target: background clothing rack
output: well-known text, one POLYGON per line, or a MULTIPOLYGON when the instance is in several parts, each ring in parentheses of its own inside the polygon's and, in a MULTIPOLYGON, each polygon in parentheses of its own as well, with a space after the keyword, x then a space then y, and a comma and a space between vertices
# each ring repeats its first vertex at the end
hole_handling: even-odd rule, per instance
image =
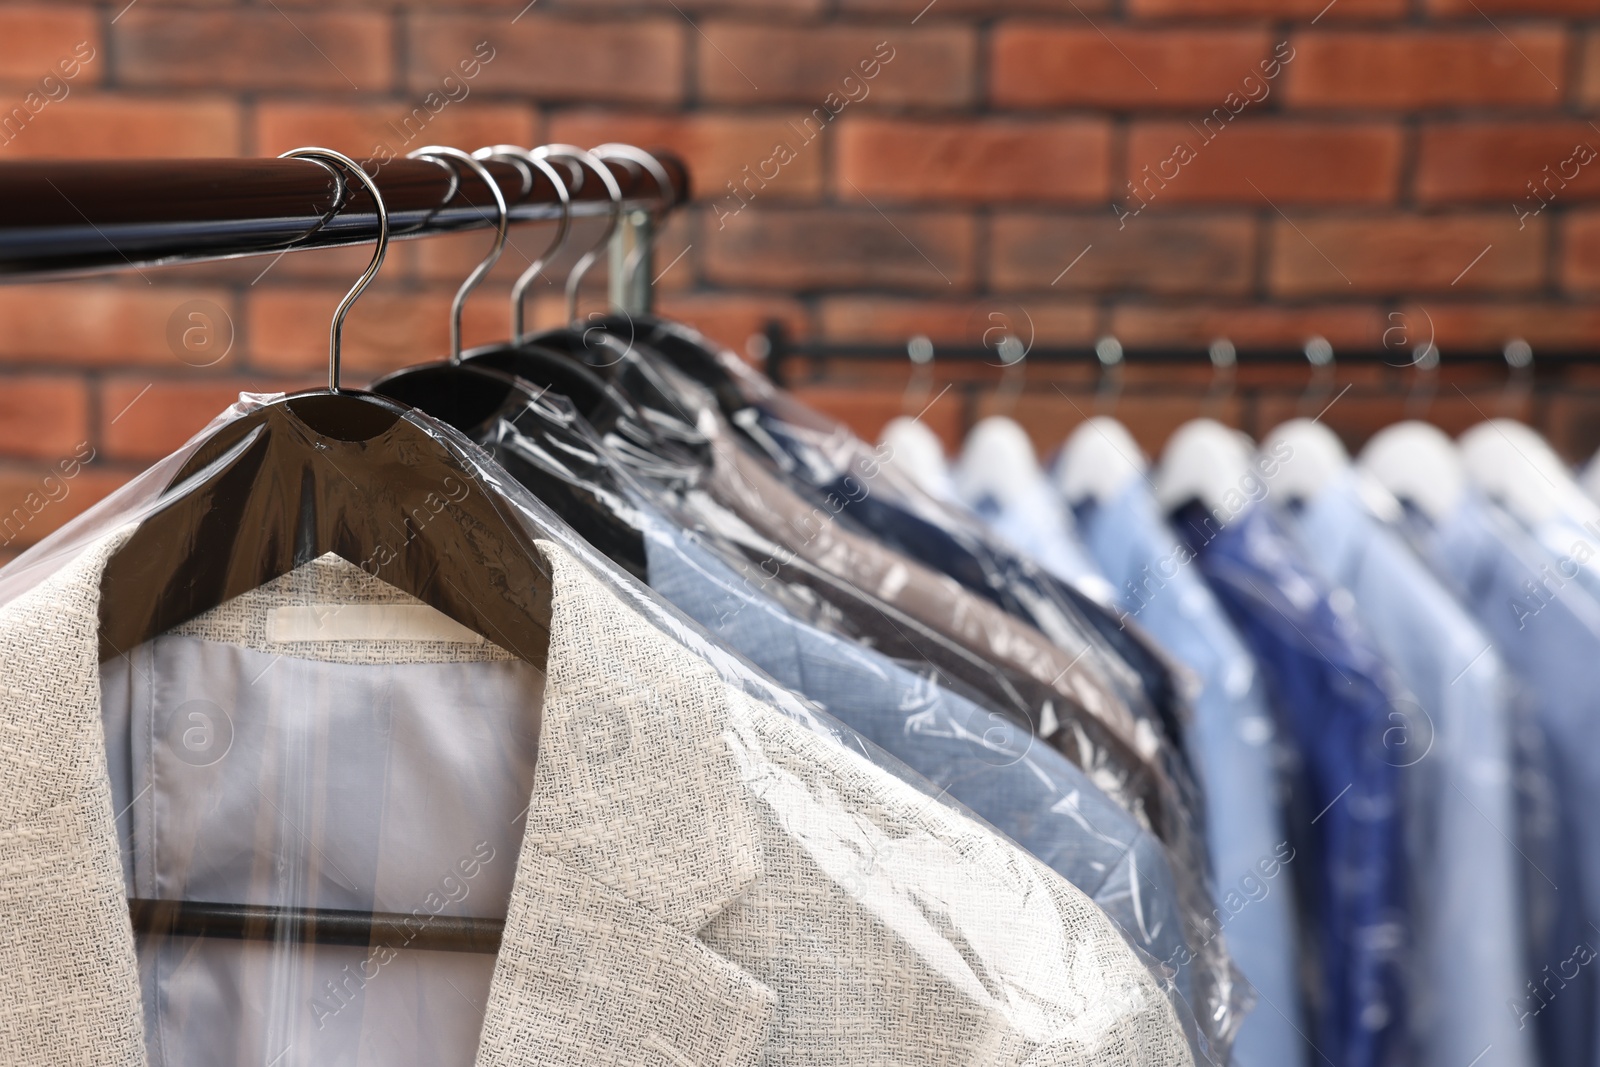
MULTIPOLYGON (((374 204, 359 183, 349 183, 345 205, 335 205, 336 184, 332 170, 306 159, 205 159, 132 161, 25 161, 0 163, 0 275, 10 280, 90 274, 374 242, 378 230, 374 204)), ((393 159, 379 166, 375 178, 389 213, 392 238, 401 239, 493 227, 496 218, 492 199, 482 181, 462 167, 457 194, 445 205, 452 184, 449 171, 428 160, 393 159)), ((684 202, 690 194, 687 168, 674 156, 658 154, 674 188, 662 189, 645 169, 614 160, 607 163, 624 194, 624 214, 641 209, 666 210, 684 202)), ((524 195, 522 171, 507 162, 487 161, 485 165, 510 204, 513 223, 555 219, 562 213, 555 188, 536 170, 534 186, 524 195)), ((592 176, 572 199, 573 217, 605 216, 612 208, 603 188, 592 176)))
MULTIPOLYGON (((829 360, 899 362, 924 366, 940 363, 986 363, 999 369, 1027 364, 1190 364, 1219 363, 1213 349, 1204 346, 1139 348, 1116 345, 1114 359, 1102 360, 1098 345, 1054 346, 1017 344, 1013 352, 1001 345, 935 343, 913 338, 904 343, 816 341, 800 341, 793 338, 784 323, 773 319, 765 326, 755 355, 764 359, 764 370, 776 385, 787 386, 823 380, 829 360), (799 374, 794 365, 801 360, 809 365, 799 374), (924 343, 922 353, 913 353, 913 344, 924 343)), ((1380 364, 1399 370, 1419 366, 1423 369, 1436 369, 1440 361, 1502 364, 1514 373, 1534 371, 1536 364, 1532 347, 1513 340, 1502 349, 1449 349, 1445 355, 1436 350, 1430 363, 1423 347, 1402 345, 1389 347, 1324 349, 1313 358, 1312 346, 1263 348, 1229 346, 1222 368, 1269 364, 1326 367, 1339 363, 1380 364)), ((1590 347, 1564 349, 1540 347, 1537 363, 1549 361, 1564 364, 1597 362, 1597 353, 1590 347)))

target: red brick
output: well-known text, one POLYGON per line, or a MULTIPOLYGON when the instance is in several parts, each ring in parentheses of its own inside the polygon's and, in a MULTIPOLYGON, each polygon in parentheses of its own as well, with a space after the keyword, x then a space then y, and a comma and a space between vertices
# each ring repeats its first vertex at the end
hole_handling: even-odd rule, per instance
POLYGON ((1158 206, 1177 203, 1228 202, 1261 206, 1263 195, 1276 203, 1317 203, 1326 204, 1393 203, 1398 192, 1402 138, 1398 125, 1371 123, 1313 123, 1269 120, 1208 127, 1177 121, 1136 122, 1128 138, 1126 179, 1134 182, 1140 197, 1158 206))
MULTIPOLYGON (((0 8, 0 84, 37 87, 42 78, 53 75, 58 81, 72 66, 57 66, 67 59, 82 64, 82 57, 75 57, 74 50, 80 43, 87 44, 94 56, 70 82, 75 87, 97 83, 104 64, 97 15, 92 9, 72 8, 55 5, 25 5, 0 8)), ((86 49, 81 55, 92 54, 86 49)))
POLYGON ((1187 20, 1231 19, 1314 20, 1319 23, 1346 20, 1368 20, 1404 17, 1409 9, 1406 0, 1308 0, 1128 0, 1128 13, 1137 18, 1179 18, 1187 20))
MULTIPOLYGON (((56 366, 111 367, 141 365, 187 372, 195 367, 178 359, 169 340, 169 327, 182 306, 193 300, 208 300, 236 321, 230 294, 215 288, 149 286, 136 284, 89 282, 0 286, 0 360, 10 365, 34 363, 56 366)), ((238 343, 231 354, 215 365, 219 371, 238 365, 238 343)))
POLYGON ((999 215, 994 220, 991 241, 991 283, 998 289, 1047 293, 1130 291, 1165 293, 1240 293, 1248 288, 1254 273, 1256 224, 1247 216, 1235 215, 1202 217, 1145 216, 1128 219, 1123 227, 1109 212, 1089 217, 1033 214, 999 215))
MULTIPOLYGON (((838 11, 849 14, 896 15, 915 20, 919 24, 955 18, 975 16, 990 18, 1000 15, 1032 13, 1056 15, 1062 11, 1061 0, 932 0, 861 0, 837 0, 838 11)), ((1073 0, 1078 10, 1090 13, 1100 13, 1111 9, 1111 0, 1073 0)))
POLYGON ((723 220, 726 224, 721 230, 708 221, 705 271, 714 283, 778 288, 790 291, 819 288, 846 289, 870 286, 962 293, 972 285, 975 228, 970 217, 944 212, 891 211, 885 217, 868 207, 819 209, 765 209, 754 206, 723 220))
POLYGON ((822 333, 829 339, 842 342, 904 342, 917 335, 929 337, 936 344, 989 347, 998 341, 997 329, 1031 345, 1059 345, 1088 343, 1098 336, 1096 308, 1086 300, 1060 297, 1030 297, 1020 302, 998 297, 975 300, 923 300, 898 297, 842 296, 825 299, 820 307, 822 333))
POLYGON ((187 158, 237 155, 241 146, 241 123, 238 105, 229 99, 207 95, 187 96, 181 99, 133 97, 105 94, 79 94, 75 92, 59 104, 53 104, 37 115, 11 143, 0 145, 0 158, 187 158))
POLYGON ((78 444, 88 438, 88 394, 83 379, 71 376, 20 375, 0 377, 0 454, 50 460, 70 456, 78 444))
POLYGON ((826 0, 543 0, 542 7, 592 16, 598 10, 610 13, 629 14, 639 10, 649 10, 677 16, 684 12, 703 13, 735 13, 746 16, 767 13, 790 15, 817 14, 827 7, 826 0))
POLYGON ((1384 329, 1391 324, 1379 308, 1372 305, 1318 305, 1307 307, 1283 307, 1253 304, 1120 304, 1113 309, 1111 332, 1127 346, 1167 346, 1205 345, 1224 337, 1240 347, 1298 347, 1313 336, 1323 336, 1336 347, 1371 348, 1381 344, 1384 329))
POLYGON ((1011 201, 1078 202, 1103 200, 1108 195, 1111 146, 1110 123, 1095 119, 1040 121, 1013 120, 937 121, 847 117, 839 124, 837 157, 839 194, 846 197, 853 188, 869 196, 903 201, 946 200, 983 203, 1011 201))
POLYGON ((775 319, 784 323, 791 336, 806 336, 805 311, 798 301, 786 297, 761 294, 711 292, 664 295, 658 302, 658 313, 694 327, 746 359, 752 359, 748 346, 751 336, 763 332, 768 322, 775 319))
POLYGON ((226 380, 191 381, 132 376, 110 379, 102 385, 100 403, 100 427, 96 439, 99 453, 112 460, 155 460, 172 452, 238 399, 240 392, 266 392, 280 387, 260 379, 231 378, 226 380))
POLYGON ((424 105, 420 95, 402 102, 353 106, 313 102, 263 101, 255 110, 253 150, 260 155, 274 155, 306 145, 334 146, 360 160, 386 156, 386 152, 397 156, 431 143, 458 146, 469 152, 481 146, 506 143, 524 145, 537 144, 537 119, 531 108, 522 105, 479 102, 470 95, 460 102, 447 102, 436 111, 424 105))
POLYGON ((862 106, 903 105, 922 107, 961 106, 974 100, 976 43, 969 28, 944 24, 909 27, 900 23, 880 25, 778 26, 715 21, 703 25, 704 38, 696 38, 699 93, 710 102, 766 104, 777 102, 801 103, 819 113, 817 123, 825 126, 829 116, 862 106))
POLYGON ((1584 211, 1568 214, 1562 224, 1560 280, 1563 289, 1570 292, 1592 293, 1600 290, 1600 211, 1584 211))
MULTIPOLYGON (((0 470, 0 552, 16 552, 41 540, 118 488, 127 478, 126 474, 79 466, 73 478, 65 478, 59 465, 8 466, 0 470)), ((70 450, 57 461, 66 459, 72 454, 70 450)))
POLYGON ((1495 15, 1525 18, 1540 16, 1567 16, 1575 18, 1594 18, 1596 11, 1593 0, 1425 0, 1430 14, 1456 16, 1476 20, 1495 15))
POLYGON ((408 85, 416 92, 437 88, 446 75, 461 76, 463 63, 478 63, 478 73, 471 83, 477 92, 526 94, 543 101, 675 103, 683 99, 685 84, 685 35, 693 31, 681 16, 636 18, 614 22, 574 19, 530 13, 513 23, 499 16, 418 15, 410 19, 408 85))
POLYGON ((1558 205, 1600 197, 1600 133, 1584 122, 1523 122, 1454 124, 1427 127, 1422 130, 1416 174, 1417 199, 1427 203, 1486 201, 1510 203, 1531 214, 1541 211, 1548 201, 1558 205), (1581 156, 1574 153, 1586 146, 1581 156))
POLYGON ((550 118, 548 140, 587 146, 618 140, 650 149, 666 149, 678 154, 689 168, 693 194, 700 199, 715 199, 728 195, 727 182, 745 179, 746 173, 777 175, 761 193, 776 198, 813 198, 822 190, 822 153, 818 144, 807 144, 798 124, 805 112, 752 115, 706 112, 665 116, 586 110, 559 113, 550 118), (775 149, 781 144, 789 147, 794 157, 787 162, 775 149))
POLYGON ((1548 229, 1537 219, 1519 232, 1517 220, 1508 213, 1489 215, 1476 214, 1428 217, 1398 215, 1345 217, 1274 219, 1271 232, 1271 287, 1279 295, 1448 292, 1461 294, 1533 289, 1543 281, 1548 229))
POLYGON ((1579 102, 1589 109, 1600 107, 1600 31, 1591 30, 1582 38, 1577 93, 1579 102))
POLYGON ((392 36, 388 17, 376 13, 295 11, 293 17, 279 10, 193 11, 140 5, 128 10, 112 28, 117 79, 130 86, 165 86, 216 89, 300 89, 386 91, 393 85, 392 36))
POLYGON ((1287 65, 1285 99, 1291 105, 1303 107, 1363 107, 1412 108, 1553 105, 1564 96, 1566 40, 1561 29, 1509 25, 1503 33, 1490 28, 1453 31, 1307 32, 1293 35, 1294 60, 1287 65))
MULTIPOLYGON (((353 379, 448 355, 450 290, 438 289, 422 291, 374 289, 361 296, 345 321, 342 344, 343 371, 353 379)), ((340 296, 333 288, 262 288, 249 293, 246 316, 253 365, 266 371, 283 374, 306 374, 327 366, 327 324, 340 296)), ((504 324, 506 311, 500 310, 500 322, 504 324)))
POLYGON ((993 102, 1001 106, 1034 107, 1090 105, 1122 110, 1140 107, 1222 106, 1231 92, 1244 99, 1243 79, 1263 74, 1259 64, 1270 57, 1272 42, 1267 32, 1251 29, 1133 30, 1107 25, 1060 24, 1017 20, 1004 22, 994 31, 990 59, 990 91, 993 102))
POLYGON ((1534 347, 1536 360, 1541 348, 1592 350, 1600 345, 1600 308, 1589 304, 1569 304, 1550 301, 1501 303, 1446 303, 1432 301, 1409 304, 1400 312, 1404 323, 1416 325, 1416 332, 1422 339, 1433 338, 1447 358, 1452 347, 1476 349, 1499 349, 1510 339, 1520 337, 1534 347))

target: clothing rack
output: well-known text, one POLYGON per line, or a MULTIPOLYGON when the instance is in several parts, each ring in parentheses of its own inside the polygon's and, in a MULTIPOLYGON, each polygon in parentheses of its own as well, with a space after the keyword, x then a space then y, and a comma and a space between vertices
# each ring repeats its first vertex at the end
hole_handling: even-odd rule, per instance
MULTIPOLYGON (((1219 370, 1266 365, 1295 365, 1330 370, 1336 362, 1436 370, 1441 361, 1504 364, 1517 377, 1534 372, 1534 350, 1524 341, 1510 338, 1501 349, 1450 349, 1446 357, 1433 344, 1338 350, 1322 338, 1313 338, 1302 347, 1237 347, 1223 338, 1208 346, 1123 347, 1115 338, 1105 338, 1093 345, 1057 346, 1028 345, 1014 336, 996 336, 994 345, 935 343, 925 337, 912 337, 906 343, 798 341, 781 321, 772 320, 756 338, 756 357, 764 359, 764 371, 779 387, 807 382, 793 371, 797 360, 810 363, 811 381, 818 380, 827 361, 907 362, 923 369, 937 362, 989 364, 998 368, 1020 368, 1023 364, 1098 365, 1108 369, 1124 365, 1210 363, 1219 370)), ((1539 362, 1565 365, 1596 362, 1598 353, 1588 348, 1539 349, 1539 362)))
MULTIPOLYGON (((0 280, 22 280, 79 275, 282 253, 286 251, 374 243, 379 229, 375 204, 358 182, 336 180, 333 170, 309 159, 100 160, 0 162, 0 280), (347 202, 335 202, 342 184, 347 202)), ((413 238, 495 226, 494 202, 485 184, 466 167, 458 175, 430 160, 396 158, 383 163, 367 160, 388 210, 392 238, 413 238)), ((622 192, 622 216, 665 212, 689 199, 689 175, 682 161, 665 153, 655 155, 672 187, 663 189, 650 169, 612 158, 606 161, 622 192)), ((563 213, 556 188, 541 172, 491 159, 484 164, 505 197, 514 223, 556 219, 563 213)), ((572 217, 605 216, 614 209, 600 181, 588 180, 572 195, 572 217)))

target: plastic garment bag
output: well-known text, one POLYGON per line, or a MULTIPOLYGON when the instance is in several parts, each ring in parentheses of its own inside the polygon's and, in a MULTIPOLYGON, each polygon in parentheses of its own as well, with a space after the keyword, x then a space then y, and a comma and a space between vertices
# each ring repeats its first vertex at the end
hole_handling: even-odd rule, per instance
MULTIPOLYGON (((1170 795, 1157 829, 1181 862, 1179 876, 1191 942, 1202 946, 1198 973, 1206 1023, 1216 1047, 1225 1050, 1250 999, 1228 957, 1224 939, 1207 931, 1213 909, 1198 787, 1180 745, 1188 712, 1171 663, 1139 629, 996 542, 968 515, 934 500, 842 426, 808 409, 699 335, 679 324, 631 321, 626 349, 615 354, 614 378, 626 389, 669 396, 665 405, 692 419, 713 442, 714 463, 732 471, 712 480, 708 496, 722 486, 722 504, 779 546, 778 556, 799 555, 875 593, 887 587, 901 597, 915 595, 917 562, 885 562, 884 544, 954 578, 935 603, 901 603, 907 613, 1044 682, 1074 681, 1091 713, 1112 709, 1132 745, 1160 768, 1170 795), (1011 618, 1031 622, 1065 658, 1051 669, 1052 657, 978 605, 986 599, 1011 618), (657 352, 655 345, 709 386, 715 405, 657 352), (812 500, 798 509, 782 499, 802 493, 808 487, 812 500), (716 408, 733 411, 725 421, 716 408)), ((1063 738, 1035 718, 1041 738, 1063 738)))
POLYGON ((689 533, 666 520, 672 497, 657 482, 690 478, 690 472, 658 460, 652 476, 632 477, 610 454, 619 445, 613 434, 602 440, 563 399, 546 394, 519 410, 505 410, 474 433, 506 469, 546 500, 569 499, 579 516, 602 510, 639 531, 650 563, 645 580, 712 633, 791 689, 807 697, 932 780, 947 795, 965 803, 1089 894, 1145 954, 1161 982, 1170 982, 1199 1057, 1200 1041, 1190 1010, 1189 953, 1178 917, 1170 864, 1160 843, 1053 748, 1033 744, 1030 732, 922 672, 806 624, 746 577, 752 569, 735 548, 712 531, 689 533))
MULTIPOLYGON (((545 1048, 582 1063, 1186 1064, 1192 1059, 1174 1007, 1114 926, 1083 894, 986 828, 831 739, 849 731, 774 687, 578 540, 559 519, 460 436, 416 414, 405 421, 455 448, 463 463, 452 485, 368 486, 408 505, 386 559, 352 562, 325 555, 102 663, 96 642, 101 571, 133 527, 172 501, 167 485, 205 440, 265 402, 246 397, 194 441, 0 572, 0 945, 10 985, 0 1012, 0 1058, 8 1062, 503 1064, 545 1048), (548 645, 543 667, 504 651, 519 635, 480 633, 385 582, 419 524, 463 522, 460 494, 484 494, 528 530, 549 585, 548 645), (270 923, 237 940, 131 937, 124 898, 147 889, 195 901, 384 913, 363 945, 291 941, 270 923), (503 927, 494 954, 414 948, 476 921, 503 927)), ((200 542, 160 546, 208 568, 245 569, 251 539, 221 528, 200 542)), ((194 478, 282 477, 239 466, 249 450, 220 455, 194 478)), ((317 434, 285 422, 272 432, 317 434)))

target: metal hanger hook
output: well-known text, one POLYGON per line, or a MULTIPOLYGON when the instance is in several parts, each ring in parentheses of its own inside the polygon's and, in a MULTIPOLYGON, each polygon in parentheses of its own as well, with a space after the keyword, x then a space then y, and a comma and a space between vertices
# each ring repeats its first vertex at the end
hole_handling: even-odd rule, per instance
POLYGON ((579 286, 584 276, 609 242, 619 223, 623 198, 620 186, 605 163, 593 153, 577 146, 565 144, 551 144, 537 150, 545 159, 550 157, 571 159, 587 167, 594 172, 604 186, 611 201, 607 227, 599 239, 574 265, 568 276, 565 289, 565 316, 569 324, 577 322, 577 299, 579 286))
MULTIPOLYGON (((599 158, 607 161, 615 159, 638 166, 650 174, 661 194, 659 204, 649 212, 652 228, 657 227, 666 215, 677 195, 677 191, 666 169, 654 155, 635 146, 623 143, 607 143, 590 150, 599 158)), ((625 275, 631 277, 638 268, 641 260, 648 252, 648 241, 628 254, 623 269, 625 275)))
POLYGON ((530 150, 512 145, 497 145, 474 152, 475 157, 501 159, 530 166, 544 174, 555 188, 561 207, 561 212, 555 233, 548 247, 526 268, 513 285, 511 299, 511 339, 514 344, 521 344, 526 336, 525 298, 528 289, 549 262, 564 246, 570 231, 571 219, 571 193, 566 180, 545 158, 550 153, 544 148, 530 150))
POLYGON ((494 243, 489 253, 474 269, 457 290, 451 307, 450 364, 460 364, 462 352, 462 314, 466 299, 495 265, 503 252, 507 239, 509 227, 509 207, 497 183, 484 165, 467 152, 448 146, 425 146, 407 154, 407 158, 424 158, 450 166, 457 162, 471 169, 487 186, 494 200, 498 216, 494 243))
POLYGON ((319 163, 332 162, 345 169, 362 183, 374 201, 379 226, 375 252, 367 268, 340 302, 334 313, 330 328, 329 343, 329 392, 339 392, 342 333, 344 320, 350 308, 365 290, 379 271, 385 258, 389 241, 389 218, 386 206, 375 181, 355 160, 334 150, 316 147, 305 147, 283 153, 279 158, 302 158, 319 163))

